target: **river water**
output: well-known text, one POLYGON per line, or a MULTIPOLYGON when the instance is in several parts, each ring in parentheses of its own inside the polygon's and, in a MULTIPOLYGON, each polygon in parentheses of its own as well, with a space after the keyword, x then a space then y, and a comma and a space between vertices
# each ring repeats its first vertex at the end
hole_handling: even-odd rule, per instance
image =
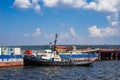
POLYGON ((60 66, 42 67, 18 67, 4 68, 0 68, 0 80, 120 80, 120 61, 98 61, 94 62, 91 66, 87 67, 83 66, 60 66))

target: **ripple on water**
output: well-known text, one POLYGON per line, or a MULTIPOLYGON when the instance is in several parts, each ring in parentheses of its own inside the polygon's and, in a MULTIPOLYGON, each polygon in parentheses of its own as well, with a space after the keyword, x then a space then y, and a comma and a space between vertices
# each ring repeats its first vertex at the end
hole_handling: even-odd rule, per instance
POLYGON ((120 80, 120 61, 98 61, 94 63, 93 62, 92 66, 87 67, 75 66, 64 66, 48 67, 20 67, 4 68, 0 68, 0 80, 120 80))

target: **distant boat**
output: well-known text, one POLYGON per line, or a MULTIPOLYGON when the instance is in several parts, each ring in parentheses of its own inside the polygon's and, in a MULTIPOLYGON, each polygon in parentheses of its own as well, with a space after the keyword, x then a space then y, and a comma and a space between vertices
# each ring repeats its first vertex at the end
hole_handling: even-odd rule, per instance
POLYGON ((73 66, 77 65, 84 66, 88 66, 94 62, 98 57, 98 56, 97 54, 83 53, 74 53, 70 52, 65 54, 66 53, 57 53, 55 49, 57 38, 57 33, 56 36, 54 43, 54 47, 53 50, 49 49, 48 49, 41 53, 37 53, 36 55, 33 55, 31 50, 29 50, 25 51, 24 60, 24 65, 26 66, 30 65, 28 66, 73 66))

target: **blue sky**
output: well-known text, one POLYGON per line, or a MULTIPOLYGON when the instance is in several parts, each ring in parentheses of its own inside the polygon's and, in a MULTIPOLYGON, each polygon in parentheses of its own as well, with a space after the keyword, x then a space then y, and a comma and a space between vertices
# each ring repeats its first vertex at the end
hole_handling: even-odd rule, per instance
POLYGON ((54 37, 57 32, 58 35, 58 40, 57 44, 61 44, 84 45, 88 45, 109 44, 115 44, 120 45, 120 0, 0 0, 0 45, 45 45, 50 43, 48 42, 52 42, 54 41, 54 37))

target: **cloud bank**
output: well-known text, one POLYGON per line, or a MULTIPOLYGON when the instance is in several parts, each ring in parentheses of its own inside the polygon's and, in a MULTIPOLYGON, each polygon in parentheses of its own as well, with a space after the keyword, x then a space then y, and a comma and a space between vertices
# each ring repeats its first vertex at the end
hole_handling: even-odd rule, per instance
MULTIPOLYGON (((91 37, 95 37, 98 38, 114 36, 119 36, 120 32, 120 25, 119 21, 120 22, 119 18, 120 16, 119 17, 120 9, 120 0, 93 0, 90 2, 89 2, 86 0, 15 0, 13 4, 13 7, 20 8, 18 9, 23 9, 27 10, 28 9, 32 9, 36 11, 34 12, 41 13, 42 7, 55 8, 57 7, 58 9, 62 7, 67 8, 65 7, 70 8, 75 8, 79 9, 92 10, 99 12, 104 12, 108 14, 108 16, 106 16, 106 18, 109 24, 108 26, 97 26, 95 23, 93 26, 89 26, 88 31, 91 37), (41 2, 43 4, 38 4, 41 2)), ((66 36, 64 37, 68 38, 70 34, 71 35, 75 37, 76 36, 77 36, 75 31, 72 27, 70 30, 70 33, 64 33, 64 36, 62 33, 61 36, 62 37, 66 36)), ((41 33, 38 33, 41 31, 37 30, 36 31, 33 35, 34 36, 41 33)), ((28 36, 27 33, 26 36, 28 36)))
POLYGON ((33 1, 29 0, 15 0, 13 4, 13 7, 26 10, 28 9, 32 9, 36 11, 34 12, 41 13, 41 8, 38 2, 40 1, 38 0, 31 0, 33 1))
POLYGON ((119 36, 120 32, 120 27, 119 18, 119 14, 118 13, 114 13, 112 14, 107 16, 106 18, 108 21, 108 22, 110 25, 104 28, 101 27, 99 28, 95 25, 88 28, 89 32, 91 37, 101 37, 99 38, 108 37, 115 36, 119 36))
POLYGON ((119 12, 120 10, 120 4, 119 6, 120 0, 92 0, 91 2, 87 2, 87 0, 31 0, 33 1, 29 0, 15 0, 13 4, 13 6, 18 8, 25 9, 30 9, 28 8, 34 9, 38 11, 42 10, 41 9, 39 2, 42 2, 45 8, 46 7, 51 7, 49 8, 54 7, 60 7, 58 8, 65 6, 63 7, 78 8, 89 9, 97 11, 112 12, 119 12))

